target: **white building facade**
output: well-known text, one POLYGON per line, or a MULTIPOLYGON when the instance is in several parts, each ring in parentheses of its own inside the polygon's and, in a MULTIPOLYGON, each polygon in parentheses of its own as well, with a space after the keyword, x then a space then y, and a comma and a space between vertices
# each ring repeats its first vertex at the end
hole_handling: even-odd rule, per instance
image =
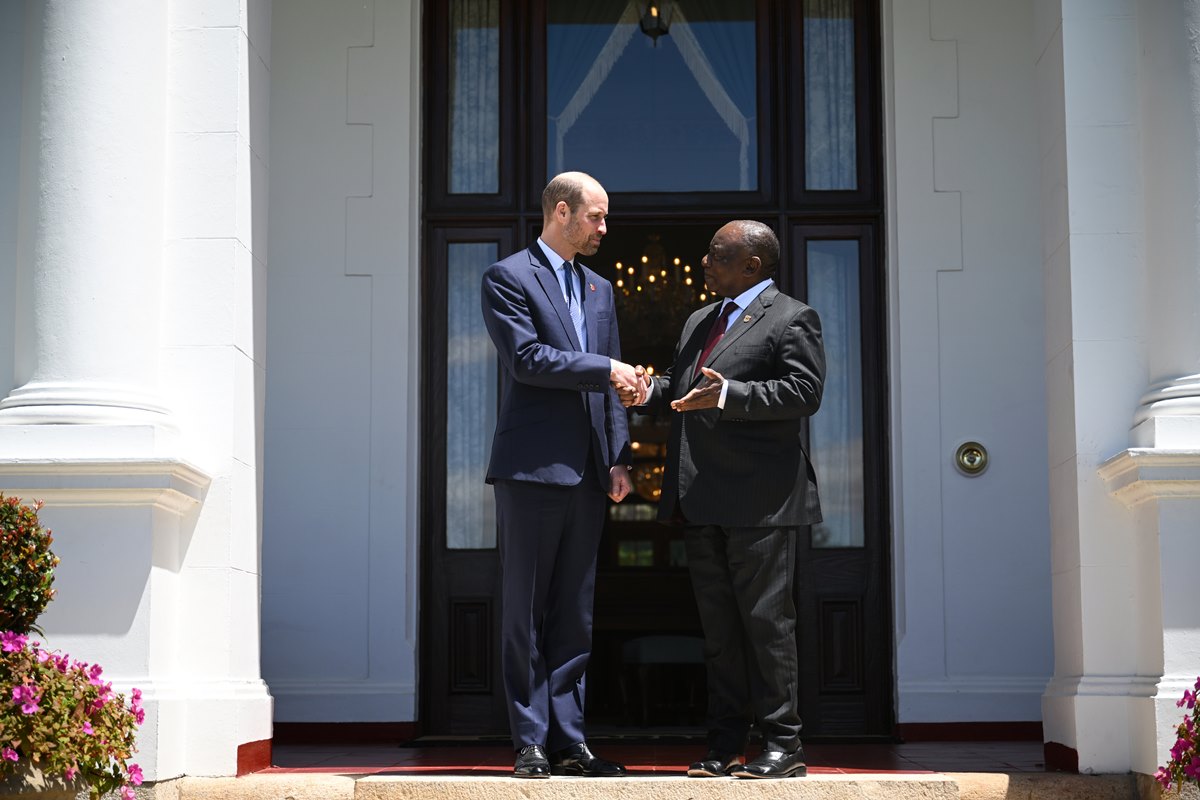
MULTIPOLYGON (((429 427, 430 365, 447 333, 429 324, 432 252, 445 237, 429 190, 431 5, 415 0, 12 0, 0 9, 0 493, 47 501, 41 516, 55 534, 60 594, 43 619, 50 645, 103 665, 119 686, 143 689, 148 713, 139 756, 149 778, 231 774, 264 765, 276 723, 430 723, 430 682, 456 666, 432 662, 429 586, 429 453, 444 450, 446 432, 429 427)), ((1050 763, 1083 771, 1153 773, 1173 742, 1178 698, 1200 675, 1200 585, 1190 573, 1200 553, 1200 219, 1200 3, 1192 0, 884 0, 854 5, 871 13, 877 71, 881 302, 884 501, 886 723, 902 734, 926 726, 1040 724, 1050 763), (970 477, 954 464, 961 443, 982 443, 988 468, 970 477)))

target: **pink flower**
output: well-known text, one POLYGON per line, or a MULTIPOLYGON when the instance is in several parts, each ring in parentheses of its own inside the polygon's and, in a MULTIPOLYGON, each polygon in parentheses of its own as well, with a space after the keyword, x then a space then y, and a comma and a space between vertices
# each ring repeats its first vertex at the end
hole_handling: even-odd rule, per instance
POLYGON ((1192 744, 1190 740, 1180 737, 1171 749, 1172 760, 1177 761, 1181 760, 1184 754, 1191 748, 1192 744))
POLYGON ((1193 756, 1188 764, 1184 766, 1184 774, 1194 780, 1200 780, 1200 756, 1193 756))
POLYGON ((12 697, 13 704, 20 704, 22 712, 26 714, 31 714, 35 713, 39 710, 38 701, 41 692, 34 686, 22 685, 13 688, 12 697))
POLYGON ((38 663, 43 663, 43 664, 52 658, 52 654, 47 651, 38 651, 36 656, 38 663))
POLYGON ((94 734, 94 731, 90 722, 91 721, 85 721, 82 726, 83 733, 90 735, 94 734))
POLYGON ((135 786, 141 785, 143 781, 143 772, 138 764, 130 764, 127 771, 128 773, 130 783, 135 786))
POLYGON ((7 747, 0 750, 0 755, 3 759, 15 762, 19 761, 19 757, 17 753, 14 749, 7 747))
POLYGON ((103 686, 104 682, 101 680, 102 670, 101 666, 97 664, 92 666, 88 671, 89 683, 96 686, 103 686))
POLYGON ((26 636, 9 631, 5 631, 0 634, 0 648, 4 652, 16 652, 22 650, 28 640, 26 636))
POLYGON ((1177 707, 1183 707, 1185 704, 1190 709, 1195 707, 1197 696, 1196 692, 1185 690, 1181 699, 1177 703, 1177 707))
POLYGON ((79 769, 75 766, 71 766, 65 770, 64 774, 66 781, 73 781, 79 773, 79 769))
POLYGON ((136 800, 135 793, 131 786, 126 785, 121 788, 120 793, 122 800, 136 800))
POLYGON ((139 707, 139 708, 132 710, 132 712, 138 725, 143 725, 145 717, 145 710, 139 707))

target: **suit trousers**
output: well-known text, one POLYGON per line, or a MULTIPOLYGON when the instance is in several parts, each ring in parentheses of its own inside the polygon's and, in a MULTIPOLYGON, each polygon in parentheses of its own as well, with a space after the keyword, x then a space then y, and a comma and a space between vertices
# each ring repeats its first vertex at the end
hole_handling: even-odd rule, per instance
POLYGON ((767 751, 793 752, 799 747, 801 722, 798 709, 798 660, 796 644, 796 611, 793 597, 797 529, 793 527, 771 528, 732 528, 690 525, 684 529, 689 571, 704 633, 708 689, 708 743, 712 749, 733 753, 744 753, 751 724, 757 722, 767 751))
POLYGON ((593 603, 596 566, 607 498, 601 490, 590 457, 582 481, 573 487, 506 480, 495 481, 501 568, 501 663, 514 748, 538 743, 553 751, 584 741, 585 674, 591 652, 593 603))

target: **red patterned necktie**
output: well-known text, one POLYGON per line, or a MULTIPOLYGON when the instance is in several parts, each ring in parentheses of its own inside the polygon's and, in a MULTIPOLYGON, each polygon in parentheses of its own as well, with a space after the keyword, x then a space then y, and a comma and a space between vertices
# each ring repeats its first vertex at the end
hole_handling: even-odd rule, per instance
POLYGON ((702 375, 701 368, 717 344, 725 334, 729 318, 737 308, 736 302, 727 301, 721 312, 709 333, 702 352, 696 364, 693 376, 693 382, 702 375))

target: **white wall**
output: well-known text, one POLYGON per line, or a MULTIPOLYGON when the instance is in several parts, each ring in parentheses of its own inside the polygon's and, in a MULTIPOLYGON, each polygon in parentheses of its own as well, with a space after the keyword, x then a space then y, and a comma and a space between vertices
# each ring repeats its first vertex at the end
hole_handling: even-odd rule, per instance
POLYGON ((277 721, 402 721, 415 719, 418 606, 418 436, 419 410, 418 161, 419 1, 413 0, 348 4, 331 0, 292 0, 274 3, 272 23, 270 249, 267 345, 272 364, 267 376, 264 534, 263 669, 275 698, 277 721))
POLYGON ((1052 667, 1042 273, 1040 243, 1037 107, 1034 72, 1032 0, 998 3, 987 0, 895 0, 884 3, 885 74, 889 187, 889 269, 892 359, 898 722, 1023 721, 1040 719, 1040 698, 1052 667), (978 440, 990 451, 990 467, 979 477, 966 478, 952 466, 954 451, 965 440, 978 440))
POLYGON ((25 49, 24 44, 25 15, 23 2, 0 3, 0 109, 4 109, 0 116, 0 395, 6 395, 14 386, 13 367, 15 324, 17 241, 18 234, 22 109, 25 49))

